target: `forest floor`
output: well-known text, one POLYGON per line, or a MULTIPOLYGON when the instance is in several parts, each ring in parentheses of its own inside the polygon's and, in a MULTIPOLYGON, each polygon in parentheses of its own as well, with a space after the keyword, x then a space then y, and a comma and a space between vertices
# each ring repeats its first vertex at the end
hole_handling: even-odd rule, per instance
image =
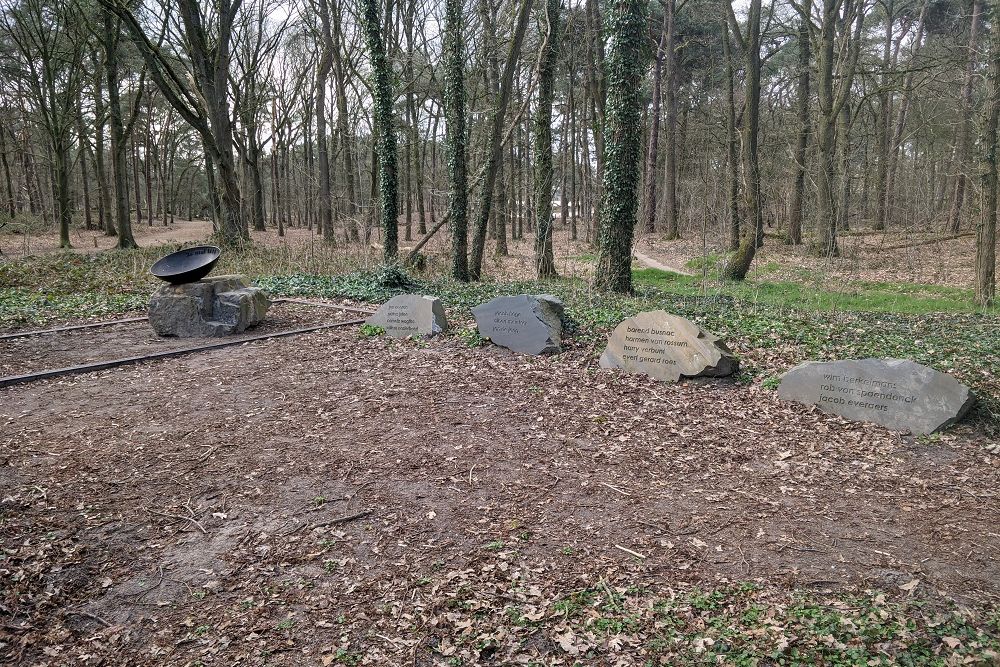
MULTIPOLYGON (((563 246, 562 280, 537 284, 516 266, 530 263, 529 241, 515 248, 499 279, 469 286, 434 277, 443 247, 430 246, 428 270, 416 279, 376 270, 377 251, 354 256, 290 236, 224 257, 216 273, 245 271, 271 293, 371 308, 403 290, 437 294, 445 302, 453 335, 422 342, 365 336, 356 325, 0 390, 0 662, 21 665, 351 665, 998 664, 1000 654, 1000 316, 975 312, 963 287, 928 283, 915 291, 867 284, 862 295, 764 278, 740 288, 708 289, 702 280, 655 269, 636 269, 637 293, 628 299, 594 293, 581 278, 594 259, 584 244, 563 246), (956 375, 980 396, 974 414, 942 435, 917 438, 777 401, 777 375, 804 359, 903 356, 956 375), (597 360, 608 333, 624 316, 664 307, 722 336, 742 359, 735 378, 670 384, 600 369, 597 360), (494 295, 552 291, 567 303, 565 352, 545 359, 517 355, 483 342, 475 332, 469 309, 494 295)), ((126 253, 46 253, 0 263, 0 331, 140 314, 155 284, 145 271, 163 246, 126 253)), ((138 323, 87 331, 0 341, 0 376, 177 347, 138 323)), ((256 333, 358 317, 354 314, 282 303, 256 333)), ((664 265, 710 270, 712 262, 664 253, 664 265)), ((655 259, 656 243, 639 251, 655 259)))
MULTIPOLYGON (((670 385, 597 368, 593 343, 575 341, 558 357, 529 358, 491 346, 471 348, 465 335, 422 342, 366 337, 352 327, 0 390, 0 469, 3 596, 0 653, 16 664, 354 664, 395 665, 708 663, 718 654, 731 664, 780 656, 803 665, 838 655, 933 664, 986 663, 1000 657, 1000 459, 983 424, 973 421, 939 437, 918 439, 779 402, 773 391, 723 380, 670 385)), ((96 358, 116 356, 124 336, 148 337, 141 323, 87 336, 88 351, 96 358)), ((29 365, 49 366, 76 337, 63 334, 19 342, 37 349, 29 365)), ((281 305, 308 321, 331 312, 281 305)), ((739 349, 751 364, 766 354, 739 349)))

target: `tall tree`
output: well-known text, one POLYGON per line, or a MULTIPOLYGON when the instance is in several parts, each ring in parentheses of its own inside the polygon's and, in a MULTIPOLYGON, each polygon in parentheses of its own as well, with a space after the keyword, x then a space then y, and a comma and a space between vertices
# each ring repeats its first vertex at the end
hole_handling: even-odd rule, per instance
POLYGON ((201 135, 207 155, 214 164, 221 211, 220 240, 226 246, 239 246, 248 236, 248 229, 243 216, 242 201, 234 153, 233 121, 230 105, 230 73, 233 26, 243 0, 219 0, 210 7, 196 0, 177 0, 182 34, 176 41, 184 46, 183 58, 174 57, 151 40, 130 5, 121 0, 99 0, 101 4, 115 14, 122 22, 147 65, 151 77, 169 104, 201 135), (190 68, 184 72, 177 69, 182 62, 190 68))
POLYGON ((387 264, 395 263, 398 253, 397 144, 393 120, 393 97, 391 85, 392 71, 383 40, 377 0, 362 0, 362 23, 371 63, 374 104, 373 114, 379 171, 378 176, 378 189, 381 224, 383 232, 383 261, 387 264))
POLYGON ((557 277, 553 254, 552 237, 553 152, 552 145, 552 112, 555 87, 555 78, 559 54, 559 28, 560 0, 547 0, 545 6, 545 29, 542 39, 542 49, 539 59, 538 94, 534 123, 534 186, 536 231, 535 248, 535 266, 538 279, 557 277))
POLYGON ((467 188, 465 94, 464 75, 463 0, 445 0, 444 64, 446 125, 448 150, 449 196, 449 214, 452 232, 452 275, 455 279, 466 282, 469 278, 467 248, 467 188))
POLYGON ((745 196, 746 208, 750 216, 750 224, 743 232, 739 247, 723 268, 723 278, 730 280, 741 281, 745 279, 756 253, 758 238, 763 231, 758 144, 761 88, 761 0, 751 0, 747 20, 747 37, 743 40, 746 69, 743 139, 744 153, 743 159, 746 179, 745 196))
MULTIPOLYGON (((841 111, 850 98, 862 42, 861 37, 864 15, 864 3, 859 0, 820 0, 820 24, 817 38, 816 61, 819 113, 817 117, 816 140, 819 156, 816 209, 817 236, 812 251, 819 256, 832 257, 838 255, 837 226, 839 218, 837 211, 837 132, 841 111), (842 28, 840 48, 836 49, 838 27, 842 28)), ((801 7, 796 6, 803 18, 810 18, 801 7)))
POLYGON ((71 152, 78 108, 77 98, 83 77, 82 60, 86 41, 74 32, 79 21, 73 5, 47 0, 22 0, 1 15, 4 31, 15 49, 24 73, 24 79, 47 140, 47 147, 52 157, 52 191, 62 248, 70 248, 71 204, 71 152))
MULTIPOLYGON (((531 14, 532 0, 520 0, 519 11, 504 67, 497 102, 491 114, 487 165, 482 178, 478 214, 475 225, 472 251, 469 268, 470 278, 477 281, 481 273, 482 257, 484 252, 487 226, 493 204, 494 190, 502 154, 504 120, 509 106, 515 73, 519 56, 531 14)), ((502 242, 498 230, 498 248, 502 242)))
POLYGON ((676 0, 662 0, 666 17, 666 35, 664 47, 666 62, 665 100, 666 114, 665 124, 664 195, 663 205, 666 217, 664 234, 667 240, 674 240, 680 238, 680 229, 678 215, 677 186, 677 145, 678 141, 677 110, 678 60, 675 35, 676 31, 676 0))
POLYGON ((324 239, 329 243, 333 243, 335 239, 333 224, 331 189, 331 171, 329 157, 329 144, 327 134, 327 116, 326 97, 329 75, 332 69, 334 45, 331 28, 329 4, 327 0, 317 0, 321 23, 321 34, 320 57, 316 74, 315 92, 317 140, 317 156, 319 172, 319 221, 324 239))
POLYGON ((996 255, 997 233, 998 181, 997 147, 998 125, 1000 118, 1000 15, 995 15, 992 22, 987 79, 987 97, 983 118, 980 141, 981 159, 980 180, 982 200, 976 230, 975 287, 975 299, 977 304, 985 308, 994 304, 996 289, 996 255))
POLYGON ((653 67, 653 80, 651 122, 647 151, 645 190, 643 209, 643 214, 645 218, 645 231, 650 234, 655 232, 657 212, 656 181, 656 173, 659 139, 661 96, 662 66, 667 36, 669 28, 668 24, 671 14, 664 10, 661 29, 653 67))
POLYGON ((960 115, 955 142, 955 150, 958 169, 949 217, 948 228, 953 233, 958 233, 961 223, 961 216, 966 190, 968 159, 971 150, 972 118, 974 110, 973 89, 976 76, 977 52, 982 10, 982 0, 973 0, 968 47, 966 54, 966 71, 962 94, 960 115))
POLYGON ((641 136, 636 130, 641 124, 641 87, 646 68, 643 45, 646 34, 646 3, 642 0, 608 0, 605 16, 605 33, 608 37, 605 61, 607 100, 605 109, 603 189, 599 251, 595 284, 601 288, 621 293, 632 292, 631 259, 633 233, 636 226, 641 153, 641 136))
POLYGON ((789 224, 786 242, 792 245, 800 245, 802 241, 802 233, 807 151, 811 126, 810 103, 810 83, 811 61, 809 18, 812 12, 812 0, 805 0, 803 11, 804 16, 800 17, 796 41, 797 45, 797 103, 798 123, 793 170, 794 175, 789 217, 789 224))

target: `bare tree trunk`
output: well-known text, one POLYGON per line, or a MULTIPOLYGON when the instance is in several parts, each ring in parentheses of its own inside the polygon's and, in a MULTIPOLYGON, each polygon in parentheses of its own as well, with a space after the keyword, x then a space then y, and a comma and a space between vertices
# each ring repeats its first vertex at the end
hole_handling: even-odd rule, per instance
MULTIPOLYGON (((507 55, 502 76, 494 81, 497 85, 497 105, 492 112, 486 168, 481 183, 478 216, 475 223, 472 250, 469 265, 469 276, 471 280, 479 280, 481 273, 482 259, 485 247, 486 227, 493 208, 493 200, 496 181, 501 165, 503 130, 503 123, 510 101, 515 71, 531 12, 532 0, 520 0, 519 13, 507 55)), ((489 9, 483 6, 480 13, 486 12, 488 33, 487 38, 487 45, 491 50, 490 58, 495 78, 499 73, 496 61, 494 28, 489 9)), ((501 234, 498 234, 498 254, 507 254, 505 236, 503 242, 503 252, 500 251, 501 234)))
POLYGON ((961 99, 961 113, 956 138, 956 162, 958 170, 949 218, 948 228, 951 233, 957 233, 961 225, 961 214, 965 196, 971 138, 973 106, 973 90, 976 72, 976 53, 982 8, 982 0, 973 0, 973 5, 967 54, 966 76, 961 99))
POLYGON ((89 176, 88 162, 90 161, 90 145, 83 119, 82 97, 78 92, 77 101, 76 128, 80 146, 79 163, 80 161, 85 227, 88 231, 94 227, 91 211, 89 176))
MULTIPOLYGON (((798 123, 797 142, 795 152, 794 178, 789 218, 789 230, 787 242, 792 245, 800 245, 802 241, 802 230, 807 152, 811 125, 810 110, 810 57, 811 53, 810 46, 809 21, 803 17, 800 21, 797 39, 798 47, 798 76, 797 93, 798 123)), ((806 0, 804 10, 806 16, 811 16, 812 0, 806 0)))
POLYGON ((680 239, 678 215, 677 188, 677 71, 677 59, 675 51, 675 22, 676 0, 665 0, 663 4, 666 15, 666 34, 665 49, 667 69, 666 77, 665 170, 664 193, 664 206, 666 215, 665 226, 665 239, 670 240, 680 239))
POLYGON ((16 203, 13 185, 13 180, 7 154, 6 136, 7 132, 6 128, 0 123, 0 164, 3 170, 7 201, 5 207, 8 213, 9 217, 13 219, 16 215, 16 203))
POLYGON ((332 67, 333 52, 335 48, 333 41, 330 23, 328 0, 318 0, 322 34, 322 51, 317 69, 315 101, 316 107, 317 153, 319 172, 319 223, 324 240, 331 244, 335 243, 335 232, 333 225, 331 190, 331 172, 329 158, 329 145, 327 135, 326 110, 326 93, 328 77, 332 67))
POLYGON ((340 139, 347 201, 347 233, 350 241, 360 241, 360 236, 357 224, 357 217, 360 210, 355 177, 356 162, 354 151, 353 138, 350 134, 348 123, 348 108, 346 94, 346 75, 342 57, 343 41, 341 25, 341 10, 332 2, 332 22, 334 46, 332 53, 336 92, 338 133, 340 139))
POLYGON ((653 86, 650 134, 647 149, 645 193, 643 209, 645 217, 645 231, 651 234, 655 232, 657 198, 656 193, 656 172, 658 152, 661 98, 661 90, 662 66, 667 37, 669 29, 670 12, 664 11, 663 23, 656 53, 653 70, 653 86))
POLYGON ((543 50, 539 57, 539 75, 537 105, 534 123, 534 149, 535 153, 534 184, 536 236, 535 243, 535 262, 536 274, 539 279, 547 279, 557 277, 553 254, 552 239, 553 150, 552 145, 552 110, 555 87, 555 78, 558 61, 560 0, 547 0, 545 8, 546 33, 543 37, 543 50))
POLYGON ((879 114, 877 120, 877 146, 878 150, 876 184, 876 212, 873 228, 880 231, 886 229, 888 212, 886 207, 888 199, 887 193, 890 152, 890 119, 892 115, 891 72, 891 60, 894 19, 894 0, 884 0, 885 14, 885 22, 881 64, 882 72, 878 99, 879 114))
MULTIPOLYGON (((887 219, 892 216, 895 203, 895 185, 903 134, 913 90, 914 79, 916 72, 912 65, 910 70, 907 74, 904 82, 902 96, 896 118, 894 131, 891 139, 889 151, 889 166, 887 175, 885 208, 887 219)), ((924 34, 925 21, 930 0, 924 0, 918 22, 916 33, 910 55, 910 61, 912 64, 921 47, 924 34)), ((933 172, 937 161, 931 161, 931 172, 933 181, 933 172)))
POLYGON ((452 236, 452 277, 460 281, 467 281, 469 277, 467 249, 467 200, 466 127, 464 67, 465 52, 463 31, 464 27, 462 0, 445 0, 445 27, 443 51, 445 87, 444 93, 447 128, 449 191, 449 212, 452 236))
POLYGON ((987 101, 983 117, 981 141, 982 152, 980 177, 982 201, 979 220, 976 227, 975 296, 976 303, 984 309, 994 304, 996 289, 996 258, 998 190, 997 140, 1000 117, 1000 22, 993 20, 987 79, 987 101))
POLYGON ((103 11, 104 28, 103 43, 105 54, 105 71, 108 90, 108 112, 111 142, 112 165, 118 238, 117 249, 128 249, 138 247, 133 237, 130 214, 127 168, 127 139, 125 131, 119 94, 120 78, 118 72, 119 45, 121 30, 120 22, 114 19, 109 11, 103 11))
POLYGON ((729 12, 730 0, 721 0, 723 13, 722 32, 726 79, 726 123, 727 171, 726 175, 727 225, 729 236, 728 243, 730 251, 735 251, 740 247, 741 231, 739 204, 739 140, 736 127, 736 109, 734 83, 735 71, 733 60, 730 31, 729 25, 725 15, 729 12))
POLYGON ((754 259, 759 238, 763 231, 758 144, 761 70, 760 44, 761 36, 761 0, 751 0, 748 16, 747 37, 745 41, 746 85, 746 102, 743 129, 744 163, 746 178, 745 198, 751 224, 743 233, 739 247, 726 264, 722 274, 725 279, 739 281, 744 280, 754 259))

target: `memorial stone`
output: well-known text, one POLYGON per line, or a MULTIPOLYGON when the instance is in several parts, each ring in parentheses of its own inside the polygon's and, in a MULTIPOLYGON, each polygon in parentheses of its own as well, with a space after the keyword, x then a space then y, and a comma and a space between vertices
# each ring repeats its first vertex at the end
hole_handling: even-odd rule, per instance
POLYGON ((822 410, 851 420, 873 422, 893 430, 908 431, 918 435, 932 433, 953 424, 968 412, 976 400, 969 389, 951 376, 908 360, 892 359, 864 359, 827 362, 804 362, 783 375, 778 388, 779 399, 818 406, 822 410))
POLYGON ((554 295, 519 295, 498 297, 472 309, 480 335, 499 345, 520 353, 536 355, 559 352, 561 343, 563 303, 554 295))
POLYGON ((370 317, 366 320, 366 324, 383 328, 387 335, 396 338, 403 338, 411 336, 431 336, 444 333, 449 329, 442 303, 436 297, 412 294, 402 294, 394 297, 384 304, 370 317))
POLYGON ((710 376, 719 377, 733 374, 739 367, 739 360, 717 337, 703 330, 690 320, 660 310, 643 312, 625 320, 616 327, 600 360, 600 365, 605 368, 618 368, 633 374, 646 374, 660 381, 676 382, 682 377, 710 376))

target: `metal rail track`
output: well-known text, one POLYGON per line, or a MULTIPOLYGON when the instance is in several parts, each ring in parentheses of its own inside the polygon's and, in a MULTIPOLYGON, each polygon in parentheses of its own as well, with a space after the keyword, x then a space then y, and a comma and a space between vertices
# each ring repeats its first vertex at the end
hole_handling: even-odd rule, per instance
MULTIPOLYGON (((42 371, 16 376, 0 377, 0 388, 24 384, 36 381, 69 375, 80 374, 162 359, 166 359, 196 352, 219 349, 267 339, 299 335, 344 326, 365 323, 365 318, 331 323, 241 338, 136 356, 42 371)), ((97 323, 76 325, 0 335, 0 341, 31 336, 36 336, 146 321, 149 317, 138 317, 97 323)), ((275 300, 271 303, 287 303, 328 308, 370 315, 372 311, 351 307, 303 300, 282 298, 275 300)))
POLYGON ((220 342, 154 353, 56 369, 46 370, 30 374, 0 378, 0 388, 12 386, 50 378, 92 372, 155 360, 166 359, 196 352, 219 349, 267 339, 297 335, 344 326, 365 323, 364 319, 352 320, 308 327, 220 342))
MULTIPOLYGON (((137 317, 86 324, 72 325, 41 330, 35 330, 0 334, 0 341, 58 333, 70 331, 81 330, 139 322, 148 320, 147 316, 137 317)), ((286 303, 318 307, 322 307, 371 315, 372 311, 347 306, 287 298, 280 298, 272 301, 271 304, 286 303)))

